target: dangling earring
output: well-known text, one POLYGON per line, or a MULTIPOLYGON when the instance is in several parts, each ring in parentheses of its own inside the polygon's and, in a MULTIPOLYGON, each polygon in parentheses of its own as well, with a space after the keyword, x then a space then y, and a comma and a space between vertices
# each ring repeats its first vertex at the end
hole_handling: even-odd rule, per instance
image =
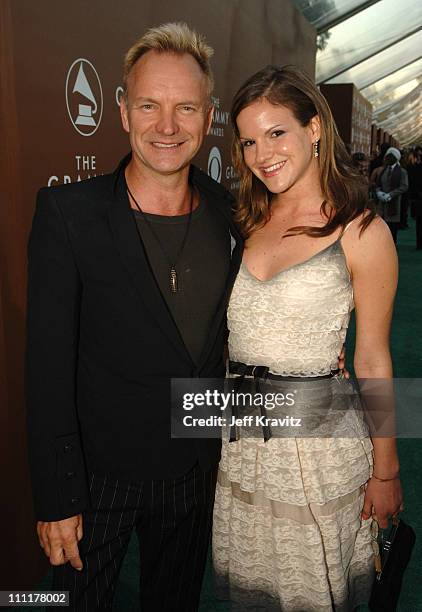
POLYGON ((312 144, 313 148, 313 154, 314 158, 317 158, 319 155, 319 139, 318 139, 312 144))

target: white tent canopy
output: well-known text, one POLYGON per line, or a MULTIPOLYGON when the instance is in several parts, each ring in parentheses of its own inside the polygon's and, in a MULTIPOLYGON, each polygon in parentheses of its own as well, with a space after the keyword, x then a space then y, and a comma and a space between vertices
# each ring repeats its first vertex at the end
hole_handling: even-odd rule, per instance
POLYGON ((316 69, 316 83, 353 83, 373 105, 375 123, 394 136, 403 146, 422 141, 422 2, 418 0, 381 0, 363 3, 356 0, 295 0, 297 6, 317 29, 319 36, 316 69))

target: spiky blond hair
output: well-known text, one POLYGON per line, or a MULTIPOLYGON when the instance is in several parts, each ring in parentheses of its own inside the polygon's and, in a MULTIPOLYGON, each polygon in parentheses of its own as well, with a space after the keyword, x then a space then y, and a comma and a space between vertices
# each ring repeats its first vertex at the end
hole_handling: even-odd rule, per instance
POLYGON ((204 37, 196 31, 191 29, 187 24, 182 22, 173 23, 169 22, 148 30, 127 52, 124 59, 123 70, 123 81, 124 95, 127 96, 127 83, 128 77, 135 63, 147 52, 153 50, 159 53, 174 53, 180 55, 187 53, 195 59, 206 78, 207 82, 207 93, 209 98, 213 90, 214 82, 210 61, 214 51, 206 42, 204 37))

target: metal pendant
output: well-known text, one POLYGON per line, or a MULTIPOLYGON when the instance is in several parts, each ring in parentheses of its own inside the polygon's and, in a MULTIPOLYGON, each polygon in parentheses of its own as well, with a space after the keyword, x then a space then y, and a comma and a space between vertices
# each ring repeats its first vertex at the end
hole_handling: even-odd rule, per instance
POLYGON ((178 291, 178 281, 176 269, 173 266, 170 271, 170 288, 172 293, 177 293, 178 291))

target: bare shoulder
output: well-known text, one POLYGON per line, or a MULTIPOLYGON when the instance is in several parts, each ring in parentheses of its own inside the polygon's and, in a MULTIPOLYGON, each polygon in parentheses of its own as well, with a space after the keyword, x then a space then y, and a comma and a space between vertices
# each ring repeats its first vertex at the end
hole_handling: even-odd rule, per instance
POLYGON ((389 227, 382 218, 376 216, 362 232, 362 225, 361 225, 367 213, 365 213, 353 221, 341 240, 348 264, 351 270, 364 267, 367 269, 371 267, 378 268, 381 262, 384 267, 391 267, 393 270, 397 265, 397 254, 396 250, 389 227))
POLYGON ((377 216, 372 220, 366 228, 362 230, 362 224, 367 216, 366 212, 353 220, 345 232, 341 240, 345 251, 352 251, 361 252, 368 249, 371 251, 383 246, 395 248, 389 227, 381 217, 377 216))

